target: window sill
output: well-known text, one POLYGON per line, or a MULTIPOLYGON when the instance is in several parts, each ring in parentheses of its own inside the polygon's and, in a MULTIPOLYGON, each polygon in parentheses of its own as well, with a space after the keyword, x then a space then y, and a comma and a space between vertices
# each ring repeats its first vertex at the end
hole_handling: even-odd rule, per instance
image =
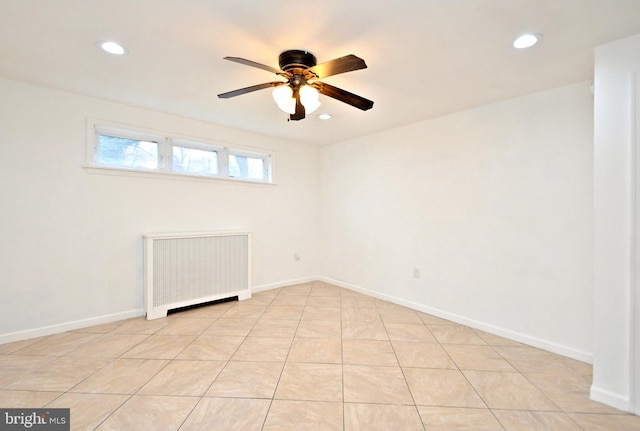
POLYGON ((272 182, 267 182, 229 177, 209 176, 185 174, 174 172, 169 172, 146 170, 136 170, 105 166, 85 165, 84 167, 88 173, 94 174, 122 176, 144 178, 156 178, 183 181, 208 182, 214 182, 233 183, 242 185, 269 186, 275 186, 276 184, 272 182))

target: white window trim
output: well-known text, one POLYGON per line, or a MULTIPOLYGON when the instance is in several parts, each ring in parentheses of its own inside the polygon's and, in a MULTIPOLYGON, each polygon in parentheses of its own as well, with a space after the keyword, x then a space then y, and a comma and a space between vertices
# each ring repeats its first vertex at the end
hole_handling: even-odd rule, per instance
POLYGON ((221 157, 223 157, 223 152, 224 148, 220 146, 208 144, 201 142, 188 140, 177 138, 172 138, 168 149, 169 153, 175 147, 201 150, 211 152, 216 152, 218 164, 217 174, 199 174, 179 172, 174 170, 173 165, 173 154, 167 154, 166 160, 167 162, 166 170, 172 173, 176 173, 191 176, 218 177, 223 176, 220 165, 222 162, 221 157))
POLYGON ((214 143, 207 139, 188 137, 173 133, 166 133, 135 126, 88 118, 86 128, 86 163, 84 167, 89 173, 138 177, 158 176, 167 179, 174 178, 178 180, 217 181, 271 186, 275 184, 273 173, 275 158, 273 152, 261 149, 232 146, 218 142, 214 143), (96 164, 98 138, 99 134, 109 135, 137 140, 149 141, 158 143, 158 169, 138 169, 96 164), (218 152, 218 175, 206 175, 172 171, 172 149, 174 145, 187 148, 191 148, 218 152), (265 168, 265 180, 231 177, 228 172, 228 155, 236 155, 263 159, 265 168))
POLYGON ((154 172, 166 170, 165 162, 167 158, 165 153, 167 145, 161 145, 166 142, 166 138, 162 135, 106 126, 96 125, 92 128, 91 137, 87 136, 87 143, 91 145, 88 147, 87 158, 89 166, 97 168, 112 168, 120 170, 128 170, 146 172, 154 172), (97 148, 99 144, 98 135, 106 135, 142 141, 154 142, 158 144, 158 169, 126 168, 110 165, 102 165, 97 163, 97 148))
MULTIPOLYGON (((224 163, 228 164, 228 155, 234 155, 258 159, 262 159, 263 161, 265 171, 264 173, 266 178, 265 181, 270 183, 272 175, 271 171, 272 171, 271 161, 270 160, 271 156, 267 154, 246 150, 233 148, 234 149, 226 148, 224 149, 228 151, 224 158, 224 163)), ((228 172, 228 165, 227 167, 227 175, 229 175, 228 172)))

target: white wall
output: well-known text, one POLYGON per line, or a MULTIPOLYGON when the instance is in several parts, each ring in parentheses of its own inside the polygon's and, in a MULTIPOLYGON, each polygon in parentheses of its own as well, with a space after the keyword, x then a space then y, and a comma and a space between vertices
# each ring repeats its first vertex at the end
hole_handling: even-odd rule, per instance
POLYGON ((253 286, 268 287, 320 275, 350 287, 361 288, 440 315, 584 360, 591 360, 593 330, 591 281, 592 215, 592 101, 587 82, 486 106, 343 143, 317 148, 147 110, 0 79, 0 237, 0 339, 7 340, 33 330, 80 321, 118 318, 142 311, 142 234, 147 232, 240 229, 254 232, 253 286), (275 152, 277 186, 191 181, 90 174, 85 170, 85 125, 87 116, 239 146, 259 147, 275 152), (420 268, 420 279, 413 278, 413 268, 420 268), (294 252, 301 252, 302 261, 293 261, 294 252))
POLYGON ((142 308, 142 233, 174 231, 244 230, 253 232, 253 285, 262 287, 317 275, 318 187, 318 148, 289 142, 152 111, 5 80, 0 80, 0 290, 0 342, 43 332, 41 328, 89 319, 91 323, 140 313, 142 308), (275 153, 275 186, 254 185, 221 181, 204 182, 91 174, 85 168, 85 125, 87 116, 244 147, 262 148, 275 153), (296 251, 302 256, 298 263, 292 258, 296 251))
POLYGON ((640 218, 640 164, 637 158, 640 153, 640 34, 596 48, 595 62, 595 144, 594 189, 595 198, 594 275, 594 377, 591 392, 592 398, 638 414, 640 409, 640 302, 632 302, 640 300, 639 282, 640 218), (637 328, 632 327, 635 319, 637 328))
POLYGON ((439 118, 322 148, 321 273, 330 280, 355 288, 367 289, 380 296, 589 362, 592 351, 592 182, 593 100, 588 83, 580 83, 439 118), (420 270, 420 279, 413 278, 414 267, 420 270))

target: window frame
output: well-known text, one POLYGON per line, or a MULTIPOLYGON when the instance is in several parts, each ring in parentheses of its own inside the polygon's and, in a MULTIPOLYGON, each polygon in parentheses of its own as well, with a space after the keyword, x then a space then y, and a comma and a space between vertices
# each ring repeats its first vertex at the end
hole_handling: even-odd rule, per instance
POLYGON ((219 146, 184 139, 174 138, 175 139, 170 139, 167 158, 167 170, 174 174, 199 176, 208 177, 217 177, 221 176, 221 171, 220 167, 221 163, 221 154, 224 148, 219 146), (173 148, 182 148, 199 150, 217 153, 216 154, 217 168, 217 173, 213 174, 202 174, 190 172, 178 171, 174 169, 173 154, 173 148))
POLYGON ((270 155, 264 154, 246 150, 238 149, 232 148, 234 149, 227 148, 228 153, 225 158, 227 165, 227 174, 230 178, 234 178, 243 180, 250 181, 271 182, 271 170, 270 155), (232 177, 228 170, 229 156, 236 156, 250 158, 263 160, 264 171, 263 172, 264 176, 264 180, 253 179, 238 177, 232 177))
POLYGON ((164 145, 165 137, 159 135, 139 132, 137 131, 116 129, 112 127, 95 126, 94 142, 91 159, 91 164, 96 167, 101 167, 119 169, 125 169, 129 170, 155 172, 163 169, 162 163, 163 157, 162 153, 164 145), (156 143, 158 147, 157 164, 157 168, 140 168, 98 163, 100 141, 99 137, 100 135, 139 141, 143 141, 156 143))
POLYGON ((273 176, 274 152, 253 148, 246 148, 219 143, 212 143, 210 140, 183 136, 171 133, 164 133, 139 127, 92 119, 87 119, 86 156, 86 163, 85 168, 91 173, 105 173, 117 175, 130 175, 134 176, 154 175, 169 176, 177 179, 227 181, 269 185, 274 185, 273 176), (133 140, 155 142, 158 146, 158 168, 140 168, 98 163, 100 135, 133 140), (210 151, 217 153, 217 174, 208 174, 177 171, 173 168, 173 147, 210 151), (255 179, 233 176, 229 175, 229 159, 231 155, 254 158, 263 160, 264 179, 255 179))

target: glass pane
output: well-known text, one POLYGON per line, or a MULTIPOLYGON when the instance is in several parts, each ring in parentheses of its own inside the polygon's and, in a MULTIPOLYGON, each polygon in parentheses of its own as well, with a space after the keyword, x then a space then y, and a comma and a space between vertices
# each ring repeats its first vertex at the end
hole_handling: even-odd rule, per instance
POLYGON ((204 175, 215 175, 218 173, 217 152, 173 146, 173 171, 204 175))
POLYGON ((136 140, 105 135, 99 135, 99 142, 96 163, 98 164, 137 169, 158 169, 158 144, 154 142, 136 140))
POLYGON ((265 180, 265 170, 264 159, 260 158, 256 158, 234 155, 229 155, 229 176, 257 180, 265 180))

